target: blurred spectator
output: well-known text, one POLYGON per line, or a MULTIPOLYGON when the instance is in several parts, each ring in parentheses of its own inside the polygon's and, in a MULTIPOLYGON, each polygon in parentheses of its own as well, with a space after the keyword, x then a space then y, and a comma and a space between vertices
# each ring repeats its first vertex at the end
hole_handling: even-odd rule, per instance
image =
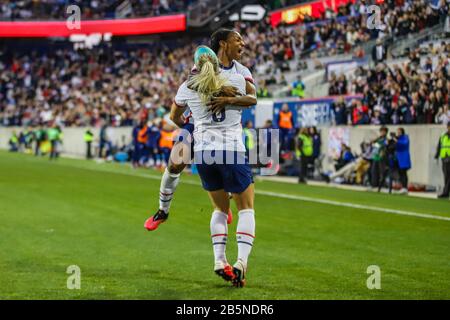
POLYGON ((55 160, 58 158, 60 151, 59 149, 62 142, 62 132, 60 127, 55 123, 53 123, 53 124, 47 131, 47 136, 51 146, 50 153, 50 160, 55 160))
POLYGON ((286 151, 290 149, 290 142, 294 128, 293 115, 289 108, 288 104, 284 103, 279 113, 278 118, 278 127, 280 130, 280 140, 281 142, 280 151, 286 151))
POLYGON ((376 44, 373 48, 372 51, 372 58, 373 60, 376 64, 385 61, 387 57, 387 49, 384 45, 381 39, 377 39, 376 44))
POLYGON ((348 83, 345 75, 341 74, 338 78, 335 73, 332 73, 329 82, 329 95, 344 95, 348 93, 348 83))
POLYGON ((15 131, 13 131, 8 143, 9 145, 9 151, 11 152, 15 152, 19 151, 19 139, 15 131))
POLYGON ((297 75, 297 80, 292 83, 291 92, 291 96, 295 97, 304 98, 305 94, 305 85, 303 81, 302 80, 301 75, 297 75))
POLYGON ((266 85, 266 81, 264 80, 263 80, 259 82, 259 85, 257 89, 257 97, 260 98, 268 98, 272 97, 272 95, 269 91, 266 85))
POLYGON ((448 103, 446 106, 440 107, 435 117, 435 123, 440 124, 446 125, 446 124, 450 123, 450 111, 448 105, 448 103))
POLYGON ((366 143, 365 142, 361 143, 361 155, 356 159, 355 164, 355 173, 356 171, 355 179, 355 183, 361 186, 364 182, 364 178, 366 174, 369 170, 371 165, 372 155, 372 147, 370 143, 366 143))
POLYGON ((444 187, 442 193, 438 195, 438 198, 449 198, 450 194, 450 121, 447 125, 447 131, 441 135, 439 140, 438 145, 436 150, 435 159, 441 159, 444 179, 444 187))
POLYGON ((39 156, 41 153, 41 147, 42 143, 46 140, 46 130, 41 126, 37 126, 37 127, 34 131, 35 150, 35 156, 39 156))
POLYGON ((368 124, 369 122, 369 116, 368 112, 369 110, 367 106, 362 104, 363 103, 359 100, 354 99, 351 103, 352 117, 352 121, 353 125, 359 125, 368 124))
POLYGON ((159 148, 160 148, 163 158, 164 162, 164 166, 167 166, 169 162, 170 153, 172 149, 175 136, 176 133, 171 126, 167 124, 163 124, 162 130, 160 132, 159 148))
POLYGON ((372 178, 371 184, 372 188, 376 188, 380 187, 381 183, 381 179, 384 177, 386 169, 387 161, 387 155, 386 151, 387 143, 387 137, 388 129, 385 127, 381 127, 379 133, 380 131, 380 136, 374 140, 372 142, 373 151, 372 152, 371 175, 371 180, 372 178))
POLYGON ((314 161, 317 159, 319 159, 321 151, 321 138, 320 134, 315 126, 310 128, 309 127, 309 131, 311 138, 312 136, 313 144, 313 154, 312 156, 314 161))
POLYGON ((341 150, 339 158, 335 159, 336 163, 335 166, 335 170, 337 171, 351 162, 354 161, 355 157, 350 147, 343 143, 341 145, 341 150))
POLYGON ((411 167, 411 159, 409 147, 409 137, 405 133, 404 128, 397 128, 397 135, 393 134, 393 138, 395 142, 395 152, 396 162, 398 169, 399 176, 400 182, 402 186, 401 193, 406 194, 408 191, 408 177, 407 172, 411 167))
POLYGON ((148 124, 149 128, 148 133, 148 138, 147 145, 149 156, 149 165, 151 166, 155 166, 159 167, 161 163, 160 159, 159 158, 159 148, 158 144, 161 137, 160 129, 159 125, 159 121, 155 120, 153 120, 148 124))
POLYGON ((300 130, 298 135, 296 139, 296 153, 298 158, 300 158, 300 171, 298 183, 306 183, 306 179, 308 176, 308 165, 312 162, 313 148, 313 140, 308 131, 308 128, 304 127, 300 129, 300 130))
POLYGON ((360 156, 356 158, 352 158, 353 155, 349 147, 347 151, 346 149, 348 162, 343 166, 330 175, 322 174, 322 176, 325 180, 328 183, 342 176, 345 182, 351 183, 353 175, 355 176, 355 184, 363 184, 363 179, 365 175, 368 171, 370 167, 371 149, 370 145, 363 142, 361 145, 361 150, 362 152, 360 156), (350 154, 347 153, 350 152, 350 154))
POLYGON ((339 96, 331 106, 332 111, 335 124, 338 125, 347 125, 348 120, 347 107, 343 96, 339 96))
POLYGON ((250 152, 254 149, 256 145, 255 140, 257 137, 254 136, 254 131, 253 122, 251 121, 246 121, 243 127, 243 135, 244 143, 246 150, 246 155, 248 159, 250 152))
POLYGON ((103 124, 100 129, 99 138, 99 147, 98 158, 104 158, 108 160, 111 159, 113 151, 113 145, 111 132, 109 128, 107 121, 103 121, 103 124))
POLYGON ((145 161, 144 159, 147 155, 147 147, 149 136, 149 129, 146 120, 143 119, 138 125, 134 127, 132 133, 132 137, 134 149, 132 160, 132 164, 134 168, 138 167, 144 164, 140 161, 145 161))
POLYGON ((83 138, 86 144, 86 159, 92 159, 92 143, 94 139, 94 135, 91 130, 92 129, 87 129, 84 134, 83 138))

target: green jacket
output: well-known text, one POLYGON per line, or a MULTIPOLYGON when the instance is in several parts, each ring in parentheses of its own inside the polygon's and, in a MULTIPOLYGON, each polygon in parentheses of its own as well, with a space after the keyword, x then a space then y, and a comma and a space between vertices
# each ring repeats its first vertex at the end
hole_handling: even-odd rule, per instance
POLYGON ((58 129, 54 128, 49 128, 47 131, 48 140, 53 141, 59 140, 60 138, 60 133, 58 129))
POLYGON ((35 139, 38 141, 42 141, 44 137, 45 133, 45 130, 41 129, 38 129, 34 131, 35 139))
POLYGON ((375 148, 373 156, 373 160, 376 161, 380 161, 384 159, 386 155, 386 150, 387 142, 386 138, 379 138, 375 143, 375 148))

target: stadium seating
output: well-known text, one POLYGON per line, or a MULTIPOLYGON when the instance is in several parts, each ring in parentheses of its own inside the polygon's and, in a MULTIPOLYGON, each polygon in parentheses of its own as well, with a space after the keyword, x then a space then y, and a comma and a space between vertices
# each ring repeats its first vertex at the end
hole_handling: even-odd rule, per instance
MULTIPOLYGON (((118 49, 114 43, 90 50, 78 51, 68 48, 46 52, 36 51, 21 53, 16 47, 14 53, 7 50, 0 56, 0 124, 5 126, 22 125, 33 125, 44 122, 55 121, 64 126, 98 125, 101 119, 105 119, 114 126, 132 125, 144 117, 150 119, 162 117, 169 108, 176 88, 185 78, 190 68, 194 43, 206 43, 206 39, 197 37, 176 43, 176 50, 169 50, 165 44, 149 46, 134 46, 118 49)), ((242 62, 253 71, 259 85, 265 82, 272 96, 279 92, 289 92, 289 86, 298 76, 312 74, 316 68, 321 68, 328 58, 342 56, 352 58, 358 50, 369 57, 368 44, 372 45, 376 36, 388 38, 405 36, 435 26, 447 12, 431 9, 425 0, 413 0, 409 6, 398 6, 391 2, 385 2, 381 6, 386 27, 381 33, 365 28, 366 15, 362 14, 364 5, 359 2, 342 7, 338 12, 324 20, 305 17, 306 24, 290 26, 282 25, 273 28, 267 19, 260 22, 236 23, 235 28, 243 34, 248 46, 242 62)), ((443 65, 444 61, 440 64, 437 77, 448 84, 448 66, 443 65), (441 68, 446 72, 441 75, 441 68)), ((351 89, 346 87, 345 92, 335 92, 331 94, 358 93, 365 88, 351 89)), ((1 14, 5 14, 13 2, 6 2, 1 7, 1 14)), ((178 1, 160 1, 158 5, 164 7, 167 2, 177 8, 178 1)), ((448 102, 448 88, 443 88, 441 94, 444 102, 448 102)), ((314 86, 321 73, 312 76, 314 86)), ((145 2, 132 2, 133 8, 145 2)), ((366 102, 373 109, 376 103, 366 102)), ((26 7, 33 12, 34 5, 26 7)), ((448 45, 442 52, 448 54, 448 45)), ((88 1, 91 6, 98 2, 88 1)), ((437 119, 435 115, 426 119, 437 119)), ((101 12, 107 12, 103 6, 101 12)), ((406 96, 412 96, 412 91, 406 96)))
POLYGON ((156 1, 130 0, 96 0, 60 1, 56 0, 40 1, 25 0, 21 1, 15 1, 7 0, 0 3, 0 20, 60 20, 67 15, 66 12, 67 5, 78 5, 81 9, 82 19, 101 19, 123 17, 134 17, 155 16, 185 11, 190 4, 195 1, 168 0, 156 1))

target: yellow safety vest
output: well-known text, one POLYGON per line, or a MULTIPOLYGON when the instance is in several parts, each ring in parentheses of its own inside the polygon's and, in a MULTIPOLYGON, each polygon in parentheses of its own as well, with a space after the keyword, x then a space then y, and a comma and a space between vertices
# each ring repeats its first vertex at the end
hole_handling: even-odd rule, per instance
POLYGON ((265 87, 264 89, 260 88, 259 88, 257 92, 257 96, 260 97, 268 97, 268 91, 265 87))
POLYGON ((94 138, 94 136, 92 132, 88 131, 86 133, 85 131, 84 137, 84 141, 87 142, 92 142, 94 138))
POLYGON ((298 83, 296 87, 295 87, 291 90, 291 94, 292 96, 296 96, 302 98, 304 98, 304 89, 301 83, 298 83))
POLYGON ((440 143, 440 158, 444 159, 445 158, 450 157, 450 138, 448 134, 446 132, 445 134, 441 136, 440 143))
POLYGON ((254 147, 254 138, 252 133, 251 132, 248 128, 244 128, 243 131, 244 131, 245 139, 245 145, 248 150, 252 150, 254 147))
POLYGON ((19 141, 18 137, 15 135, 13 135, 10 140, 11 142, 12 143, 17 144, 19 141))
POLYGON ((310 137, 303 134, 300 134, 298 138, 302 140, 302 146, 301 155, 306 156, 312 156, 313 152, 313 139, 310 137))

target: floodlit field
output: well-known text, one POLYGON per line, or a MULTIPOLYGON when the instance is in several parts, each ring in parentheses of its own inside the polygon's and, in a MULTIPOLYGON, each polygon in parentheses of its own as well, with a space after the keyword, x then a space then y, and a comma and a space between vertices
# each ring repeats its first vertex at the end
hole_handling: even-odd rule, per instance
MULTIPOLYGON (((172 206, 170 219, 155 232, 147 232, 143 226, 144 221, 157 207, 160 172, 148 170, 132 170, 128 165, 102 164, 80 160, 60 159, 56 162, 28 155, 0 152, 0 298, 7 299, 450 299, 450 220, 404 215, 412 212, 450 218, 450 201, 436 200, 269 182, 257 182, 256 189, 265 193, 256 195, 256 219, 257 227, 255 245, 249 261, 247 287, 240 289, 233 288, 213 273, 213 259, 209 228, 211 208, 207 195, 199 186, 199 177, 184 175, 172 206), (366 285, 367 267, 375 264, 381 268, 381 289, 369 290, 366 285), (68 276, 66 270, 72 264, 81 268, 81 290, 69 290, 66 285, 68 276), (287 199, 290 195, 362 205, 356 208, 335 205, 328 202, 305 201, 298 198, 287 199), (374 210, 373 207, 401 210, 404 214, 374 210)), ((234 239, 236 219, 231 226, 227 252, 230 262, 234 262, 237 248, 234 239)))

